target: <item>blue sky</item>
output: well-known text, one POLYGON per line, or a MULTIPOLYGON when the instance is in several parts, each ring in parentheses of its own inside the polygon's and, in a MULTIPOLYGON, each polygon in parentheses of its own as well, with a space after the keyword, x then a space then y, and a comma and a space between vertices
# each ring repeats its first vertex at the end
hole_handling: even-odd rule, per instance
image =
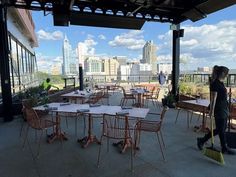
MULTIPOLYGON (((142 47, 145 42, 152 39, 158 48, 157 53, 158 61, 171 62, 171 32, 169 29, 170 23, 162 23, 146 22, 141 31, 134 31, 123 29, 102 28, 79 26, 59 27, 53 26, 53 19, 51 14, 44 16, 42 12, 33 12, 33 17, 36 28, 36 33, 38 37, 39 45, 35 50, 38 57, 38 65, 40 70, 44 70, 49 68, 56 62, 61 62, 63 38, 65 34, 66 34, 74 50, 79 42, 83 43, 89 47, 91 54, 100 55, 116 56, 119 55, 126 56, 130 59, 141 59, 142 51, 142 47)), ((215 64, 225 65, 231 68, 236 68, 236 5, 233 6, 210 15, 204 19, 194 23, 188 20, 180 25, 185 29, 185 36, 181 42, 181 58, 184 63, 185 69, 195 69, 199 66, 212 66, 215 64)))

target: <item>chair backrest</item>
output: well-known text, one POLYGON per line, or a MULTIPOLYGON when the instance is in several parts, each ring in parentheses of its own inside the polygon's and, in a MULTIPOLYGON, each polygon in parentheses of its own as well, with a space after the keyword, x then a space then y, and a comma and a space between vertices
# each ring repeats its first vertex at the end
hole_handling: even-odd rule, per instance
POLYGON ((159 97, 160 92, 160 88, 158 87, 156 87, 155 91, 156 89, 155 94, 156 99, 160 98, 159 97))
POLYGON ((120 87, 122 90, 124 96, 126 96, 126 92, 124 88, 125 87, 120 86, 120 87))
POLYGON ((166 112, 169 108, 166 106, 164 106, 160 115, 160 119, 162 123, 163 122, 165 115, 166 112))
POLYGON ((104 114, 103 117, 103 135, 109 137, 109 138, 118 139, 123 139, 126 131, 126 134, 127 132, 126 137, 131 137, 130 128, 128 119, 130 119, 126 116, 114 115, 104 114))
POLYGON ((231 119, 236 119, 236 103, 232 103, 230 109, 230 115, 231 119))
POLYGON ((38 129, 42 128, 40 126, 40 119, 37 114, 36 111, 31 108, 26 108, 25 111, 26 118, 27 122, 32 128, 38 129))
POLYGON ((146 89, 150 91, 150 93, 154 94, 153 93, 155 92, 156 88, 156 86, 147 86, 146 89))

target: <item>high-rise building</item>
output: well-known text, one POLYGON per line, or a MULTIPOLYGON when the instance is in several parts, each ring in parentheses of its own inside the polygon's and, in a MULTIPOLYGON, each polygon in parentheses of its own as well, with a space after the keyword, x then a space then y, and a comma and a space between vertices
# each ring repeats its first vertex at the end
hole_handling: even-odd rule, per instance
POLYGON ((90 57, 86 57, 84 64, 84 70, 86 75, 105 75, 104 66, 103 62, 102 61, 99 57, 93 56, 88 56, 90 57))
POLYGON ((102 59, 102 63, 104 66, 104 71, 107 77, 107 81, 117 80, 117 75, 119 67, 119 62, 117 60, 113 59, 109 59, 111 58, 107 59, 102 59))
POLYGON ((152 65, 152 73, 155 74, 157 73, 157 58, 156 54, 157 48, 155 44, 154 45, 153 41, 147 41, 143 48, 143 60, 142 58, 141 63, 147 63, 152 65))
POLYGON ((65 36, 63 44, 63 59, 62 70, 62 74, 65 76, 76 75, 78 72, 78 62, 76 54, 76 52, 72 50, 72 48, 66 35, 65 36))
POLYGON ((125 56, 114 56, 113 59, 117 60, 119 64, 118 71, 117 72, 117 76, 120 81, 121 79, 121 66, 125 66, 127 63, 127 57, 125 56))

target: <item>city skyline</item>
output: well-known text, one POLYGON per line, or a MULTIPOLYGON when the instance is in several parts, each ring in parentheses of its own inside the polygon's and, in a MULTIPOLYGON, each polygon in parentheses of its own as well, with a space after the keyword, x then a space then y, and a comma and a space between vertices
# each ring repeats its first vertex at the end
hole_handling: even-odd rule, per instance
MULTIPOLYGON (((157 46, 157 50, 156 54, 160 62, 171 62, 171 32, 169 29, 170 24, 153 23, 153 22, 146 23, 140 31, 133 30, 115 29, 77 26, 63 27, 53 27, 52 22, 52 18, 49 14, 47 17, 43 17, 42 13, 34 12, 33 17, 36 24, 36 31, 39 42, 39 47, 35 49, 37 57, 39 70, 47 70, 55 62, 62 62, 62 53, 61 48, 64 35, 67 34, 73 49, 77 48, 78 44, 84 45, 85 52, 89 54, 96 54, 96 56, 127 56, 128 59, 133 60, 142 59, 142 48, 146 42, 152 39, 157 46), (51 24, 51 25, 45 27, 45 24, 51 24)), ((236 19, 233 12, 236 10, 236 6, 231 7, 210 15, 206 18, 195 23, 188 21, 183 23, 181 27, 185 29, 185 36, 181 40, 181 60, 187 63, 185 66, 188 70, 206 66, 212 67, 214 64, 225 65, 231 68, 236 68, 236 45, 235 41, 236 31, 236 19)))

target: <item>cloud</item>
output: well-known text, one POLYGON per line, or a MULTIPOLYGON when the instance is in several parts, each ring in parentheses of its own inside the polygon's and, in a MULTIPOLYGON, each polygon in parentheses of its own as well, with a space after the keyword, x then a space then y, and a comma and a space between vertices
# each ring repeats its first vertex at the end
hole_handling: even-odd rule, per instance
MULTIPOLYGON (((199 26, 192 26, 190 25, 181 27, 185 30, 185 34, 183 38, 181 38, 181 44, 180 46, 182 54, 188 54, 187 61, 191 64, 192 62, 192 67, 196 68, 196 64, 199 66, 211 66, 217 63, 222 65, 226 65, 236 61, 236 42, 235 38, 236 34, 236 20, 229 21, 221 21, 215 24, 206 24, 199 26)), ((168 55, 171 51, 172 32, 170 31, 157 37, 161 40, 162 45, 159 46, 160 49, 159 52, 162 55, 168 55)), ((236 67, 236 65, 232 66, 228 66, 231 67, 236 67)))
POLYGON ((82 42, 79 42, 78 45, 83 51, 83 55, 93 55, 95 54, 95 50, 94 46, 98 44, 97 43, 93 38, 95 37, 92 35, 88 34, 86 39, 82 42))
POLYGON ((61 31, 47 32, 41 29, 41 31, 40 29, 37 33, 38 39, 45 40, 59 40, 63 39, 63 33, 61 31))
POLYGON ((113 47, 124 47, 130 50, 138 50, 144 47, 145 42, 143 34, 144 31, 133 30, 126 33, 123 33, 117 36, 111 41, 110 40, 108 44, 113 47))
POLYGON ((101 34, 97 37, 101 40, 106 40, 106 37, 102 34, 101 34))
POLYGON ((37 63, 39 71, 41 71, 47 73, 51 73, 52 66, 56 64, 60 65, 61 63, 62 65, 62 56, 46 56, 41 53, 36 53, 37 61, 37 63))
POLYGON ((190 47, 198 44, 198 41, 195 39, 191 39, 189 40, 181 40, 180 43, 182 46, 189 46, 190 47))

